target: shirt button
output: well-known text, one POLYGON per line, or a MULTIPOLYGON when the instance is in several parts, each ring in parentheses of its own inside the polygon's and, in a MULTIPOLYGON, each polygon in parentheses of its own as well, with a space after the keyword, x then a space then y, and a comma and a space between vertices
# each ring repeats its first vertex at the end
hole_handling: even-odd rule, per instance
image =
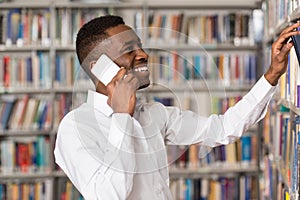
POLYGON ((156 191, 158 195, 161 195, 162 191, 162 189, 163 189, 161 184, 159 183, 156 188, 156 191))

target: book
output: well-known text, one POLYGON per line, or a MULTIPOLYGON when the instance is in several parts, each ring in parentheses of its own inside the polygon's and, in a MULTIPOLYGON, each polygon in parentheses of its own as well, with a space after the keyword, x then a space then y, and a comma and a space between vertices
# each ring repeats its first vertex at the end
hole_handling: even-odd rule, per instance
POLYGON ((295 35, 291 36, 292 41, 294 45, 295 50, 299 65, 300 63, 300 35, 298 34, 299 35, 295 35))
POLYGON ((10 100, 5 102, 4 103, 3 107, 4 105, 3 112, 1 114, 1 126, 0 124, 1 129, 7 129, 8 127, 8 125, 12 111, 15 104, 15 100, 10 100))

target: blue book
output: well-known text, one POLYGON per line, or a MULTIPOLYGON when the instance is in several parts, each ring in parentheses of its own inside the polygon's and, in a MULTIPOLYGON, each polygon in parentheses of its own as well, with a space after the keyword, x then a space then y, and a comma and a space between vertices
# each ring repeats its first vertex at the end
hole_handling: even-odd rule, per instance
POLYGON ((194 55, 194 78, 196 79, 200 79, 201 77, 201 59, 200 55, 196 55, 195 57, 194 55))
POLYGON ((39 130, 41 130, 45 127, 44 126, 46 120, 48 109, 48 105, 47 101, 44 105, 41 115, 38 122, 39 128, 39 130))
MULTIPOLYGON (((300 65, 300 35, 298 34, 299 35, 295 35, 291 36, 291 37, 295 50, 298 62, 300 65)), ((300 30, 298 27, 298 31, 300 30)))
POLYGON ((8 101, 4 102, 4 110, 1 117, 1 123, 2 129, 7 129, 8 127, 8 123, 11 116, 12 111, 15 104, 15 100, 11 101, 8 101))
POLYGON ((245 176, 245 187, 246 185, 245 192, 245 200, 251 200, 251 189, 252 177, 250 176, 245 176))
POLYGON ((32 144, 32 152, 33 150, 31 160, 33 165, 36 167, 38 163, 37 162, 37 152, 38 146, 37 145, 37 141, 33 141, 32 144))
POLYGON ((38 168, 46 167, 45 166, 45 159, 44 161, 45 154, 45 150, 44 152, 45 146, 44 147, 45 143, 45 138, 43 136, 39 136, 37 139, 37 164, 38 168))
POLYGON ((192 192, 193 194, 192 189, 193 189, 192 184, 192 180, 190 179, 186 179, 185 183, 186 185, 185 196, 185 200, 192 200, 192 192))
POLYGON ((159 58, 159 79, 163 80, 165 78, 164 75, 163 70, 164 72, 163 68, 165 67, 164 64, 165 64, 164 61, 164 57, 160 55, 159 58))
POLYGON ((31 84, 33 83, 33 79, 32 72, 33 74, 32 67, 32 58, 30 57, 29 56, 26 60, 26 69, 27 67, 26 72, 26 79, 27 83, 31 84))
POLYGON ((58 84, 61 80, 60 73, 60 56, 56 56, 55 63, 55 81, 58 81, 58 84))
POLYGON ((45 80, 44 73, 44 69, 45 71, 44 67, 46 66, 43 66, 43 61, 44 57, 43 59, 43 54, 42 52, 38 52, 37 54, 39 62, 39 78, 40 86, 43 86, 43 81, 45 80))
POLYGON ((0 184, 0 199, 4 199, 4 191, 3 184, 0 184))
POLYGON ((242 136, 241 138, 242 154, 242 161, 250 162, 251 160, 251 154, 252 150, 251 149, 251 136, 247 135, 246 136, 242 136))
POLYGON ((189 64, 187 59, 185 57, 184 60, 184 77, 186 80, 190 80, 191 79, 191 75, 190 77, 191 73, 190 70, 188 66, 189 64))

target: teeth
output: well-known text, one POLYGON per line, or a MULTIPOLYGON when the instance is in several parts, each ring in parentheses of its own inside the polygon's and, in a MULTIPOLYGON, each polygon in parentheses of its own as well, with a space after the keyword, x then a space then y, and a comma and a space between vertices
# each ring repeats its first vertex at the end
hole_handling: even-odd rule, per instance
POLYGON ((136 68, 133 70, 137 72, 148 71, 148 67, 138 67, 140 68, 136 68))

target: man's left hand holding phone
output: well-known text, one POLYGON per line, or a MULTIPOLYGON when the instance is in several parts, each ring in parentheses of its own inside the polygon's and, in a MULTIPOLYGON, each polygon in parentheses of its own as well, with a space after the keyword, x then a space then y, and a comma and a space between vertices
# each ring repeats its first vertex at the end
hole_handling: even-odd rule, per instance
POLYGON ((132 116, 134 111, 136 100, 136 91, 139 86, 139 82, 137 78, 131 73, 127 73, 127 71, 124 67, 120 67, 115 63, 106 55, 102 54, 92 68, 91 71, 98 79, 100 81, 106 86, 108 99, 107 103, 112 107, 114 113, 127 113, 132 116))

